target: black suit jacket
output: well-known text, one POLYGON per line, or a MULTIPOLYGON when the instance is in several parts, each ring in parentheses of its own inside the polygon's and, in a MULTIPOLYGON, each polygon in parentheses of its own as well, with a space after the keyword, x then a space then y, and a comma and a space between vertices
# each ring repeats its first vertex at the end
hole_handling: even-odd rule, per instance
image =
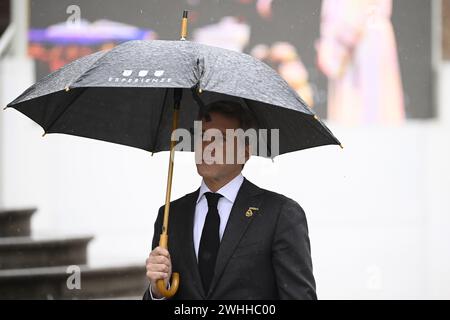
MULTIPOLYGON (((180 272, 180 284, 177 294, 171 299, 218 299, 222 300, 265 299, 317 299, 313 274, 307 223, 304 211, 298 203, 282 195, 262 189, 244 179, 233 206, 221 242, 213 278, 208 292, 204 292, 201 281, 193 241, 193 228, 195 208, 199 189, 171 203, 169 219, 169 251, 171 255, 173 272, 180 272), (248 217, 246 213, 250 206, 260 209, 253 211, 253 215, 248 217)), ((153 248, 158 246, 163 216, 163 207, 161 207, 155 224, 153 243, 153 248)), ((151 299, 148 289, 144 295, 144 299, 151 299)))

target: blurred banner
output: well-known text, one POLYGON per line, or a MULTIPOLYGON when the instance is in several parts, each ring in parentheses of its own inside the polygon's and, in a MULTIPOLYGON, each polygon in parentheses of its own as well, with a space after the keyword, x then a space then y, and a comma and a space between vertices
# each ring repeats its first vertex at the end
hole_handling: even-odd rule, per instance
POLYGON ((433 98, 431 31, 431 1, 415 0, 303 0, 232 0, 226 1, 192 0, 163 1, 151 0, 98 0, 94 1, 48 0, 44 1, 31 1, 31 19, 29 35, 29 53, 37 62, 37 79, 73 60, 99 50, 107 50, 124 41, 138 39, 178 39, 179 19, 183 9, 190 10, 190 40, 248 53, 264 61, 278 71, 291 86, 320 116, 336 123, 347 125, 384 124, 400 125, 405 119, 426 119, 434 117, 433 98))
POLYGON ((450 0, 442 0, 442 18, 443 24, 442 28, 443 32, 442 36, 443 58, 443 59, 448 60, 450 60, 450 0))

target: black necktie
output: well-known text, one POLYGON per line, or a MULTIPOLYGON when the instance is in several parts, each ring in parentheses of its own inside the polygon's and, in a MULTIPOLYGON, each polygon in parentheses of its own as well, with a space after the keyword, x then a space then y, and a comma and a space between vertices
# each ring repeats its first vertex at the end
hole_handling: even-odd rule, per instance
POLYGON ((203 229, 199 247, 198 260, 200 274, 202 279, 203 287, 206 293, 208 292, 211 281, 213 277, 216 260, 220 244, 220 237, 219 232, 220 222, 220 218, 217 207, 218 202, 222 195, 217 193, 206 192, 205 194, 208 204, 208 210, 203 229))

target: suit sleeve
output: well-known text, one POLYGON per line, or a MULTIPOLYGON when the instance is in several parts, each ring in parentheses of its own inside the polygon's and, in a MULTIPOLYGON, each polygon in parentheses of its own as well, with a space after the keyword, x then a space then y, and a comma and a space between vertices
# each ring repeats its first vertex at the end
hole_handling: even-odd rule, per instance
MULTIPOLYGON (((155 220, 154 227, 154 231, 152 243, 152 250, 156 248, 159 244, 159 237, 162 229, 163 213, 164 206, 161 206, 158 212, 157 219, 155 220)), ((150 285, 145 292, 143 296, 143 300, 153 300, 150 291, 150 285)))
POLYGON ((272 251, 273 263, 278 289, 279 299, 305 300, 313 300, 317 299, 312 264, 310 244, 308 233, 308 228, 305 213, 299 204, 289 198, 282 206, 279 214, 272 245, 272 251))

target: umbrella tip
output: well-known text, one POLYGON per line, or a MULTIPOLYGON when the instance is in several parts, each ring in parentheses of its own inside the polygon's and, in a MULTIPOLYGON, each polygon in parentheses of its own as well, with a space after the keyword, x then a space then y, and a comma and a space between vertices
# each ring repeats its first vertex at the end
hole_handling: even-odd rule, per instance
POLYGON ((70 91, 70 87, 68 86, 66 86, 65 89, 66 92, 70 91))
POLYGON ((343 149, 344 149, 344 146, 341 144, 340 143, 340 148, 343 149))
POLYGON ((180 40, 183 41, 185 41, 187 37, 188 27, 188 11, 184 9, 183 14, 181 26, 181 36, 180 40))
POLYGON ((45 137, 47 133, 45 131, 42 135, 42 137, 45 137))
POLYGON ((5 110, 9 107, 7 106, 6 106, 2 109, 5 110))

